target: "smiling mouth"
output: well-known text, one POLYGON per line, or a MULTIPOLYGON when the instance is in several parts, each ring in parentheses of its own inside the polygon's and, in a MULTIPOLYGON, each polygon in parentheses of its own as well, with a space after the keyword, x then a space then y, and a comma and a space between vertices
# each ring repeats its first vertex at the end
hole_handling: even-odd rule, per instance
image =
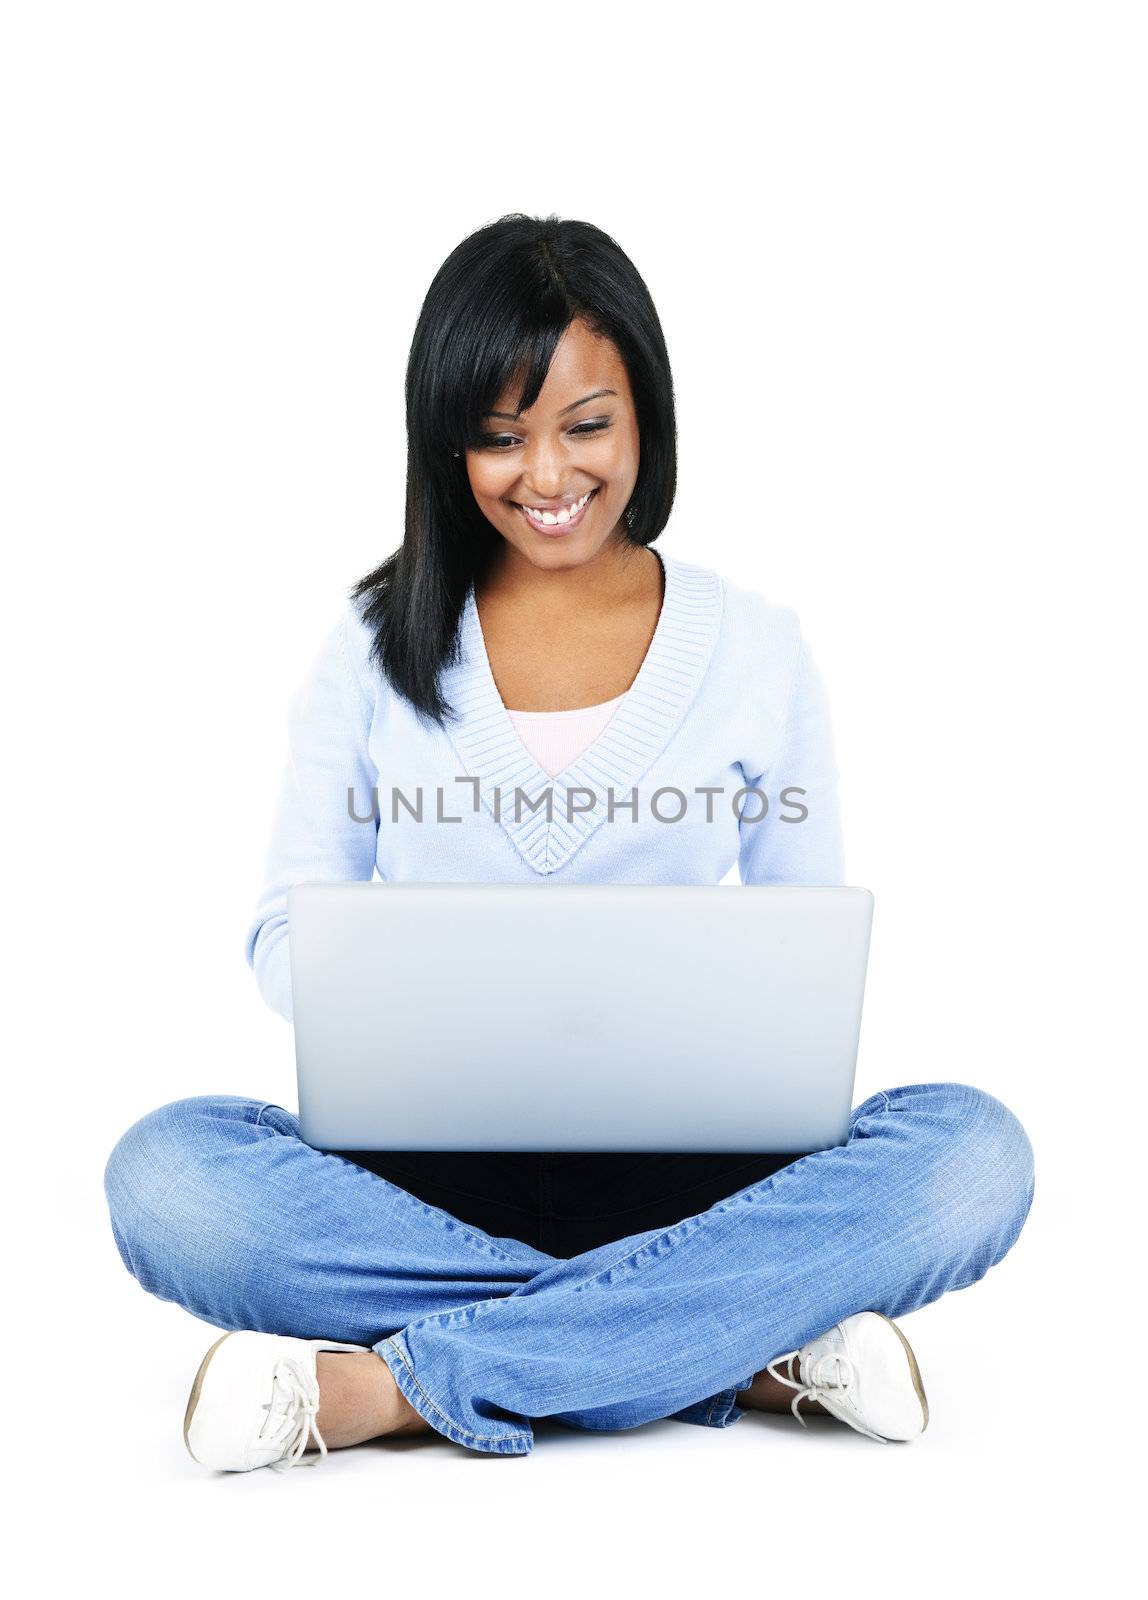
POLYGON ((568 513, 565 508, 560 512, 547 511, 539 515, 520 503, 512 502, 528 524, 535 531, 548 536, 560 535, 577 527, 584 518, 599 490, 596 488, 583 499, 574 503, 576 508, 568 513))

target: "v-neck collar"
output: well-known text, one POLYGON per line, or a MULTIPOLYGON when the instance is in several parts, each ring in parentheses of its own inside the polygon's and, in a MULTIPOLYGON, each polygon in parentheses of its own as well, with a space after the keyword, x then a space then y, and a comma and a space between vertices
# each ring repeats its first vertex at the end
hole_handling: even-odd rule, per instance
POLYGON ((459 658, 442 673, 441 690, 458 717, 444 726, 467 776, 478 780, 482 801, 532 870, 543 876, 560 869, 604 820, 611 788, 616 809, 630 799, 630 792, 658 758, 683 719, 701 683, 717 640, 722 607, 722 582, 715 572, 654 550, 664 568, 664 598, 654 634, 637 676, 601 734, 577 759, 552 779, 523 745, 495 684, 479 619, 473 582, 467 591, 459 621, 459 658), (589 810, 576 809, 589 801, 587 794, 574 795, 572 810, 566 798, 574 790, 590 790, 597 800, 589 810), (516 819, 515 789, 523 792, 516 819), (553 790, 548 817, 545 789, 553 790), (535 812, 526 803, 543 801, 535 812))

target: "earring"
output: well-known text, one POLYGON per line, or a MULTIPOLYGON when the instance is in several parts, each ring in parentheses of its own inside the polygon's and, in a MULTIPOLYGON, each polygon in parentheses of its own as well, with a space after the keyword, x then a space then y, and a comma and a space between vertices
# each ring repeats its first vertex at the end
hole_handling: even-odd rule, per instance
POLYGON ((459 458, 461 452, 457 450, 452 453, 455 459, 459 458))

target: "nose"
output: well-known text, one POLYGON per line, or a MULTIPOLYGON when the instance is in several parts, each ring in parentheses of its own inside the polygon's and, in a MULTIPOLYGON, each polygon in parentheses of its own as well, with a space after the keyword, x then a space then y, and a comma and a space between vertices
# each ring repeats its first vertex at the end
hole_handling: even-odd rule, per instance
POLYGON ((524 497, 528 500, 530 495, 543 499, 558 499, 562 497, 566 478, 566 448, 560 439, 556 441, 537 436, 527 447, 522 478, 525 489, 524 497))

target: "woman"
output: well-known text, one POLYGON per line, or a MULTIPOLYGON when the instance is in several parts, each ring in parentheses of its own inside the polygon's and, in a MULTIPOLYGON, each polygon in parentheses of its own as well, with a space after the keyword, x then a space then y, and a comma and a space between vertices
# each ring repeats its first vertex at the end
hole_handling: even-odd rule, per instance
MULTIPOLYGON (((266 1001, 291 1019, 286 893, 292 882, 371 878, 402 880, 719 883, 736 861, 743 883, 840 884, 843 874, 830 727, 820 680, 791 611, 651 548, 669 518, 675 487, 675 422, 669 364, 657 314, 638 272, 611 238, 585 223, 510 215, 468 237, 441 266, 422 309, 407 371, 409 462, 403 545, 359 583, 292 710, 290 750, 264 888, 246 949, 266 1001), (650 797, 669 788, 695 802, 670 827, 650 797)), ((431 1431, 481 1453, 528 1453, 538 1416, 589 1430, 621 1430, 663 1417, 723 1428, 751 1409, 821 1411, 878 1440, 911 1440, 929 1419, 919 1368, 894 1318, 978 1279, 1012 1247, 1032 1203, 1032 1151, 1017 1118, 990 1094, 958 1083, 921 1083, 877 1093, 853 1110, 847 1144, 803 1157, 320 1153, 302 1142, 285 1108, 229 1094, 183 1099, 147 1114, 118 1141, 105 1172, 112 1227, 124 1262, 145 1289, 224 1329, 195 1376, 183 1431, 197 1461, 230 1471, 285 1465, 383 1435, 431 1431)), ((751 514, 752 485, 729 483, 725 514, 751 514)))

